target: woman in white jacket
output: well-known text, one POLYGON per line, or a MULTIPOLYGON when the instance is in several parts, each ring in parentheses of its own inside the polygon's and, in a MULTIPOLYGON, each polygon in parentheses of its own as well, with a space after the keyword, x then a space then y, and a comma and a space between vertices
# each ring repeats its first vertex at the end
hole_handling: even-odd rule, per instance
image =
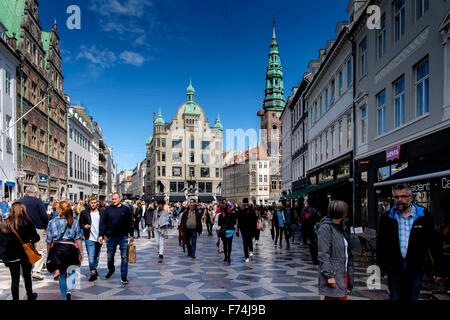
POLYGON ((155 241, 158 248, 159 256, 158 263, 162 263, 163 259, 164 249, 164 243, 166 238, 168 234, 169 221, 170 217, 169 216, 169 212, 164 209, 165 204, 166 204, 164 200, 160 200, 158 203, 158 209, 154 212, 152 225, 154 229, 155 233, 155 241))
POLYGON ((218 206, 219 211, 215 213, 214 220, 213 230, 215 230, 218 239, 216 243, 217 248, 218 246, 218 251, 219 253, 223 253, 223 242, 220 236, 219 237, 219 232, 220 228, 218 224, 219 218, 219 217, 221 214, 220 210, 220 206, 218 206))

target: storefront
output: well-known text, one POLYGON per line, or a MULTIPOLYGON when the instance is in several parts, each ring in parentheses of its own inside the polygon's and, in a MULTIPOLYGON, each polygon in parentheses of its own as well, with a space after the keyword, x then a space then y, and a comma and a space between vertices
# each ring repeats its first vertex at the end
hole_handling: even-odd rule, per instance
POLYGON ((427 208, 433 214, 437 226, 450 220, 450 138, 450 129, 446 129, 436 133, 405 144, 394 146, 384 151, 367 158, 359 160, 356 167, 357 177, 357 220, 355 225, 367 227, 376 230, 380 215, 393 206, 392 191, 395 184, 404 183, 409 184, 413 193, 415 203, 427 208))

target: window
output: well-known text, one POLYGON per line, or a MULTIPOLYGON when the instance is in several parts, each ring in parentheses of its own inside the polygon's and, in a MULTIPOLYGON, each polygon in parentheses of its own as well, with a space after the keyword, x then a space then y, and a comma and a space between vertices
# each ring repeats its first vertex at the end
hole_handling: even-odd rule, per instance
POLYGON ((166 161, 166 153, 165 152, 161 152, 161 161, 164 162, 166 161))
POLYGON ((381 20, 380 24, 380 28, 378 31, 377 39, 378 49, 378 58, 380 58, 385 54, 386 50, 386 23, 385 18, 384 16, 381 20))
POLYGON ((210 182, 206 182, 206 193, 212 193, 212 183, 210 182))
POLYGON ((324 114, 323 113, 323 97, 321 94, 320 99, 320 115, 324 114))
POLYGON ((342 121, 339 121, 339 153, 341 153, 343 149, 343 126, 342 121))
POLYGON ((394 5, 394 16, 395 40, 396 42, 400 40, 403 36, 405 33, 405 0, 397 0, 394 5))
POLYGON ((165 148, 166 146, 166 139, 165 138, 161 138, 161 147, 165 148))
POLYGON ((339 95, 340 97, 343 93, 343 70, 340 70, 338 74, 338 81, 339 91, 339 95))
POLYGON ((326 150, 325 148, 326 152, 326 159, 328 159, 329 155, 329 137, 328 132, 324 135, 326 135, 326 150))
POLYGON ((328 92, 329 94, 329 90, 328 87, 325 91, 325 110, 328 110, 329 102, 329 97, 328 92))
POLYGON ((189 177, 195 177, 195 167, 189 167, 189 177))
POLYGON ((335 153, 335 134, 334 125, 333 128, 331 130, 331 134, 332 138, 331 141, 332 145, 331 152, 332 150, 332 155, 336 154, 335 153))
POLYGON ((190 162, 193 163, 195 162, 195 154, 196 153, 192 152, 190 154, 190 162))
POLYGON ((4 71, 6 72, 5 77, 5 92, 7 95, 11 95, 11 75, 8 71, 4 71))
POLYGON ((216 154, 215 157, 215 162, 216 164, 220 164, 220 155, 216 154))
POLYGON ((266 175, 264 175, 264 182, 267 183, 268 181, 268 176, 266 175))
POLYGON ((264 168, 267 169, 267 162, 264 163, 264 168))
POLYGON ((351 88, 350 87, 352 83, 352 58, 350 58, 347 62, 347 88, 351 88))
POLYGON ((201 168, 201 177, 210 177, 210 169, 208 168, 201 168))
POLYGON ((216 178, 220 178, 220 169, 218 168, 216 168, 216 178))
POLYGON ((172 148, 182 148, 182 140, 180 139, 176 139, 172 140, 172 148))
POLYGON ((347 149, 349 149, 351 148, 352 140, 352 120, 351 115, 347 115, 347 149))
POLYGON ((73 175, 73 155, 71 151, 69 153, 69 166, 70 176, 72 179, 73 175))
POLYGON ((209 141, 202 141, 202 150, 206 150, 209 149, 210 143, 209 141))
POLYGON ((195 149, 195 143, 194 136, 191 136, 190 144, 190 148, 193 149, 195 149))
POLYGON ((173 176, 177 177, 182 175, 182 168, 180 167, 173 167, 172 170, 172 176, 173 176))
POLYGON ((317 164, 318 158, 318 141, 316 138, 315 143, 315 148, 314 146, 315 152, 315 161, 317 164))
POLYGON ((161 169, 158 165, 157 170, 157 176, 161 176, 161 169))
POLYGON ((425 13, 429 8, 429 0, 416 0, 416 20, 420 19, 425 13))
POLYGON ((277 181, 272 181, 272 190, 276 190, 277 188, 277 181))
POLYGON ((386 133, 386 95, 385 91, 384 91, 377 96, 377 125, 378 129, 377 131, 379 136, 385 133, 386 133))
POLYGON ((335 82, 334 78, 331 82, 331 93, 330 104, 331 106, 334 102, 335 98, 335 82))
POLYGON ((185 186, 184 182, 178 182, 178 192, 184 192, 183 188, 184 190, 184 184, 185 186))
POLYGON ((170 192, 172 193, 177 192, 177 183, 175 182, 170 182, 170 192))
POLYGON ((417 114, 417 118, 429 112, 429 63, 428 59, 418 65, 416 69, 416 92, 417 114))
POLYGON ((160 153, 158 150, 156 153, 157 157, 157 161, 160 161, 160 153))
POLYGON ((364 40, 360 45, 360 65, 361 71, 360 75, 362 76, 366 74, 367 72, 367 40, 364 40))
POLYGON ((163 166, 160 168, 162 169, 161 176, 164 176, 162 177, 166 176, 166 168, 167 167, 163 166))
POLYGON ((399 127, 405 124, 405 83, 404 78, 403 78, 399 80, 394 84, 395 90, 395 123, 395 127, 399 127))
POLYGON ((160 138, 157 138, 157 147, 160 147, 160 138))
POLYGON ((262 169, 262 162, 259 162, 259 169, 262 169))
POLYGON ((181 162, 182 160, 182 152, 173 152, 172 155, 172 161, 175 162, 181 162))
POLYGON ((202 154, 202 164, 209 164, 210 162, 210 155, 208 154, 202 154))
POLYGON ((259 174, 259 183, 262 183, 263 182, 262 178, 263 179, 261 174, 260 176, 259 174))
POLYGON ((361 142, 362 144, 367 143, 367 105, 366 105, 361 108, 361 142))

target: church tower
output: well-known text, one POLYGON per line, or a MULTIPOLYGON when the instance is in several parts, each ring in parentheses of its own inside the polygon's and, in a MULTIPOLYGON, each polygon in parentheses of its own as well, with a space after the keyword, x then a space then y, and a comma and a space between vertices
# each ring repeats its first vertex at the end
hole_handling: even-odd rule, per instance
POLYGON ((267 146, 267 153, 270 159, 270 195, 272 199, 281 194, 281 114, 284 109, 285 105, 283 75, 281 63, 280 54, 276 37, 275 26, 275 19, 273 25, 273 30, 272 41, 270 45, 269 60, 266 71, 266 76, 265 95, 262 110, 261 107, 257 114, 261 119, 261 138, 263 146, 267 146))
POLYGON ((269 156, 273 154, 278 155, 280 151, 279 145, 281 140, 281 122, 280 117, 285 105, 283 75, 281 63, 280 54, 276 37, 275 26, 275 20, 273 26, 273 32, 272 41, 270 45, 269 60, 266 71, 266 77, 265 94, 263 106, 263 111, 261 108, 257 114, 261 119, 261 127, 263 133, 266 132, 262 138, 267 145, 267 151, 269 156))

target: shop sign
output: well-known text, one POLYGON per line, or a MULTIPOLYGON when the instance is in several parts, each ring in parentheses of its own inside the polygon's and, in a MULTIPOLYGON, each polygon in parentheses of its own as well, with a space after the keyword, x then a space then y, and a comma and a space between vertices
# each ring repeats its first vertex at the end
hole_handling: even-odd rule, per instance
POLYGON ((17 172, 16 175, 19 179, 20 178, 26 177, 27 173, 25 172, 17 172))
POLYGON ((48 183, 48 176, 44 175, 39 175, 39 178, 38 183, 40 183, 44 184, 48 183))
POLYGON ((386 150, 386 162, 392 161, 396 159, 400 159, 401 151, 401 145, 396 145, 398 146, 395 146, 386 150))
POLYGON ((418 183, 410 186, 411 192, 414 193, 419 192, 430 191, 431 189, 431 183, 429 182, 427 183, 418 183))
POLYGON ((442 181, 441 184, 443 189, 450 189, 450 177, 444 177, 443 179, 442 177, 442 181))
POLYGON ((363 165, 370 165, 370 160, 358 160, 358 165, 362 166, 363 165))

